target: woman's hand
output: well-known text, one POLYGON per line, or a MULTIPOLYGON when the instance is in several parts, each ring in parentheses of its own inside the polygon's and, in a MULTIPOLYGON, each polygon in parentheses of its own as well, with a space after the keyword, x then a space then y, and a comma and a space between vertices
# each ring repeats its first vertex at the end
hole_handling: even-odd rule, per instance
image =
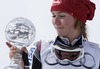
MULTIPOLYGON (((9 55, 10 59, 12 59, 16 53, 20 52, 20 50, 18 48, 12 45, 8 42, 6 42, 6 44, 10 49, 9 55)), ((28 53, 27 49, 25 48, 27 47, 23 47, 21 50, 21 51, 25 51, 23 52, 28 53)), ((21 62, 23 69, 24 67, 24 62, 22 58, 22 64, 21 62)))
MULTIPOLYGON (((15 53, 19 52, 19 49, 16 47, 12 45, 8 42, 6 42, 6 44, 10 49, 9 56, 11 60, 12 58, 13 57, 15 53)), ((27 47, 24 47, 20 50, 23 51, 26 53, 28 53, 27 49, 25 48, 27 47)))

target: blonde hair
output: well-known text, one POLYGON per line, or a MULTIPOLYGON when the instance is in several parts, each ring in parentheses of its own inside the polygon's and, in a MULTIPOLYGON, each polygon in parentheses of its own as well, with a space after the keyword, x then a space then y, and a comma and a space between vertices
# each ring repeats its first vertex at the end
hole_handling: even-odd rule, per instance
POLYGON ((77 20, 76 19, 75 27, 74 25, 75 29, 79 29, 77 30, 79 31, 81 35, 83 35, 84 38, 87 38, 86 27, 85 23, 81 22, 83 21, 77 20))

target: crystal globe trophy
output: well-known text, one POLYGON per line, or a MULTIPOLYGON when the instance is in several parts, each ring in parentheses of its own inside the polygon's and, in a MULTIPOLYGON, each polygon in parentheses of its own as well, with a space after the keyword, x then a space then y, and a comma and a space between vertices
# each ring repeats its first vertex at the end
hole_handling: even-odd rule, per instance
POLYGON ((34 25, 31 21, 26 18, 22 17, 18 17, 13 19, 8 23, 8 25, 6 27, 5 31, 5 35, 8 42, 12 44, 12 45, 17 47, 19 51, 15 54, 11 60, 11 61, 10 65, 5 67, 5 69, 23 69, 21 65, 21 56, 22 58, 21 53, 21 48, 30 46, 30 44, 32 44, 35 38, 36 32, 35 26, 34 25))

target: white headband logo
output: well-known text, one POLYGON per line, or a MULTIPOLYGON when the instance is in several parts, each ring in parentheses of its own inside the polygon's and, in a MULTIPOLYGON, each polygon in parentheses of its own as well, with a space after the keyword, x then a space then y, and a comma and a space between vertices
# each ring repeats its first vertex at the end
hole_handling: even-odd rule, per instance
POLYGON ((58 5, 62 3, 62 0, 54 0, 53 3, 52 7, 53 6, 58 5))

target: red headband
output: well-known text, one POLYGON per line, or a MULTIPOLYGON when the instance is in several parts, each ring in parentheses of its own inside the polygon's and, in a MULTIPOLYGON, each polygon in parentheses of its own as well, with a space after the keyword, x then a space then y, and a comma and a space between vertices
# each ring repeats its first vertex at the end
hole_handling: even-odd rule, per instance
POLYGON ((95 4, 89 0, 54 0, 52 6, 51 7, 51 11, 60 11, 69 13, 73 16, 77 18, 79 20, 85 23, 87 20, 92 20, 94 16, 95 8, 95 4))

